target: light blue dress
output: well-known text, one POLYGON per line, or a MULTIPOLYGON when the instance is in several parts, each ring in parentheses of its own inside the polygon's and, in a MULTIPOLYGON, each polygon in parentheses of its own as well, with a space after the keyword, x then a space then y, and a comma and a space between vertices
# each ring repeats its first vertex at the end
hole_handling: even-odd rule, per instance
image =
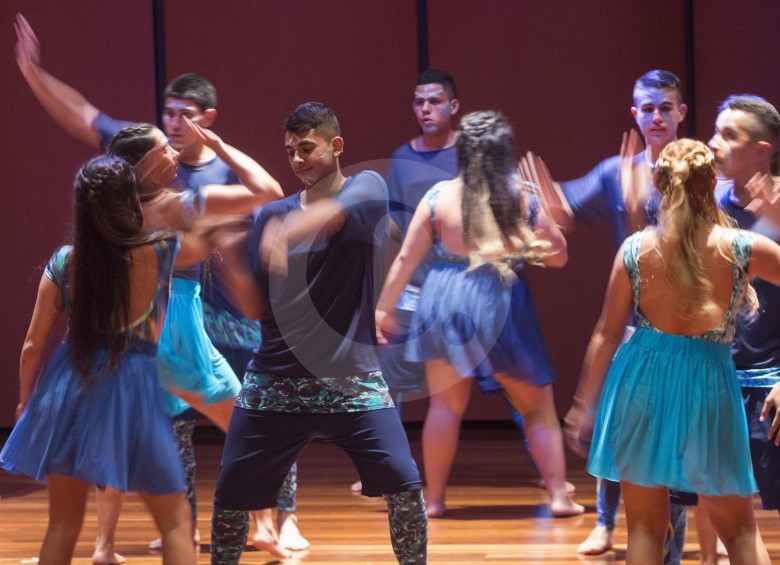
POLYGON ((647 487, 660 487, 712 496, 730 495, 749 496, 757 490, 753 476, 746 422, 740 389, 731 357, 731 342, 734 336, 736 320, 748 286, 747 271, 753 240, 748 232, 739 231, 734 239, 733 250, 739 264, 733 267, 733 291, 725 316, 717 328, 701 336, 691 337, 666 334, 654 328, 639 309, 640 275, 639 255, 642 232, 634 233, 624 242, 624 264, 632 284, 637 328, 630 340, 619 349, 606 378, 596 419, 588 466, 590 474, 614 481, 620 480, 647 487))

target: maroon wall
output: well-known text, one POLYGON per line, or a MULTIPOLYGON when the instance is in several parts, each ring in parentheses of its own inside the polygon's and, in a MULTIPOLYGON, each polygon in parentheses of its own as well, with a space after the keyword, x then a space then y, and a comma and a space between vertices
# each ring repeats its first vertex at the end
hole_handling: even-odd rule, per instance
POLYGON ((68 233, 72 215, 72 181, 78 166, 97 152, 69 138, 40 107, 24 81, 14 61, 15 34, 13 28, 14 12, 23 11, 42 43, 42 62, 46 69, 84 93, 96 106, 121 115, 153 120, 155 111, 151 10, 138 10, 135 3, 78 0, 73 2, 9 1, 0 2, 0 74, 4 100, 0 107, 0 146, 2 153, 0 168, 2 203, 0 210, 4 272, 0 286, 0 319, 3 325, 0 352, 0 426, 12 426, 18 397, 18 366, 20 350, 29 322, 43 265, 68 233))
MULTIPOLYGON (((220 94, 219 117, 213 129, 260 161, 290 189, 295 187, 281 144, 283 121, 296 104, 313 98, 331 105, 340 117, 346 140, 345 164, 383 169, 392 149, 416 134, 410 101, 417 70, 416 0, 365 4, 356 0, 325 4, 308 1, 292 3, 239 0, 218 4, 201 0, 165 0, 166 65, 168 77, 191 70, 214 81, 220 94)), ((619 0, 580 1, 428 0, 430 65, 448 69, 458 81, 463 110, 501 109, 516 127, 518 152, 532 149, 544 157, 557 179, 583 175, 598 161, 618 151, 621 134, 633 124, 629 111, 633 79, 650 68, 665 68, 685 76, 684 2, 649 0, 640 6, 619 0)), ((155 120, 152 4, 77 0, 67 3, 9 0, 0 4, 0 73, 6 96, 2 112, 2 242, 8 262, 2 285, 3 346, 0 353, 0 426, 11 426, 17 398, 18 356, 34 301, 41 266, 64 236, 70 216, 70 183, 77 166, 93 152, 68 138, 39 107, 13 63, 13 14, 23 9, 42 41, 44 67, 85 94, 97 106, 120 118, 155 120)), ((732 91, 754 91, 777 103, 779 39, 770 23, 778 20, 780 5, 774 0, 761 0, 744 7, 722 0, 694 0, 696 84, 684 87, 696 95, 698 136, 706 138, 710 131, 716 102, 732 91)), ((588 338, 600 308, 612 252, 607 228, 580 228, 570 236, 570 263, 564 270, 532 271, 532 282, 551 356, 560 379, 555 392, 561 414, 568 405, 588 338)), ((468 417, 493 419, 505 413, 499 399, 475 399, 468 417)), ((414 402, 407 416, 418 419, 422 406, 414 402)))

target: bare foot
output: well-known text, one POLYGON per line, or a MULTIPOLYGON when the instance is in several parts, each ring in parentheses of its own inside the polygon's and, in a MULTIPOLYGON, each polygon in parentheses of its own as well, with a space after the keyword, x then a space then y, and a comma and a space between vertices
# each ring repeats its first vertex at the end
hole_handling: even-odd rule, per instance
POLYGON ((727 549, 723 543, 720 538, 717 538, 716 551, 716 555, 719 557, 728 557, 727 549))
POLYGON ((612 548, 613 535, 613 531, 603 526, 596 526, 589 535, 578 547, 577 552, 584 555, 598 555, 604 553, 612 548))
POLYGON ((294 513, 288 512, 277 512, 277 523, 279 535, 279 545, 286 549, 294 551, 301 551, 309 548, 310 544, 301 534, 297 522, 297 517, 294 513))
POLYGON ((113 551, 113 546, 107 546, 97 547, 96 545, 92 558, 93 565, 107 565, 122 564, 126 562, 125 558, 121 555, 113 551))
MULTIPOLYGON (((565 490, 567 494, 573 494, 576 492, 576 488, 573 484, 566 480, 565 485, 565 490)), ((544 479, 538 479, 535 484, 540 488, 546 489, 546 485, 544 479)))
POLYGON ((550 511, 554 517, 568 517, 582 514, 585 510, 585 507, 572 501, 568 496, 562 497, 558 497, 550 502, 550 511))
POLYGON ((283 547, 275 530, 270 509, 259 511, 253 511, 252 513, 255 523, 256 530, 253 539, 253 545, 259 550, 265 550, 280 558, 288 558, 292 556, 292 552, 283 547))
POLYGON ((426 502, 426 506, 427 514, 429 518, 439 518, 444 517, 447 511, 446 505, 442 503, 436 503, 426 502))
POLYGON ((352 494, 361 494, 362 492, 362 483, 361 481, 357 481, 350 486, 350 490, 352 494))

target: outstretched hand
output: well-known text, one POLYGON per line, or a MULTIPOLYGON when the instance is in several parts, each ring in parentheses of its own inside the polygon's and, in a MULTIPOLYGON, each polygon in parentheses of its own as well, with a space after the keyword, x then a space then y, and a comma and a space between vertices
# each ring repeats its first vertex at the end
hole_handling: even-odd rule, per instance
POLYGON ((623 134, 620 152, 620 179, 623 199, 625 203, 633 229, 641 229, 645 223, 645 207, 650 195, 652 184, 651 170, 643 159, 636 158, 644 149, 639 133, 632 129, 623 134))
POLYGON ((39 41, 25 17, 21 14, 17 12, 14 24, 17 37, 17 42, 15 48, 16 61, 19 67, 23 72, 30 68, 39 66, 40 62, 40 45, 39 41))
POLYGON ((556 225, 563 229, 573 229, 573 213, 567 201, 559 184, 553 180, 548 168, 540 157, 529 151, 519 161, 517 171, 521 179, 538 187, 538 195, 547 216, 553 219, 556 225))
POLYGON ((780 227, 780 182, 775 182, 771 175, 764 173, 757 173, 746 183, 745 187, 753 200, 746 206, 746 210, 756 215, 767 219, 780 227))
POLYGON ((780 430, 780 384, 777 384, 772 388, 764 402, 760 416, 760 421, 765 421, 774 409, 774 414, 767 437, 770 439, 774 438, 775 445, 780 446, 780 434, 778 434, 778 430, 780 430))
POLYGON ((288 274, 288 263, 287 254, 289 245, 287 232, 284 223, 284 219, 279 217, 273 217, 267 222, 262 235, 260 243, 260 250, 261 258, 264 269, 270 273, 285 276, 288 274))

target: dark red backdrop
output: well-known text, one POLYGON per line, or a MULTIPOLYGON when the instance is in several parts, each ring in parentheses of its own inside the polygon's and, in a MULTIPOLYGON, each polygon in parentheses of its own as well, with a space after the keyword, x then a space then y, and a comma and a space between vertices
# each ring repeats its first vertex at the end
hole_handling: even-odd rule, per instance
MULTIPOLYGON (((385 159, 396 146, 416 134, 409 101, 418 66, 416 0, 368 3, 350 0, 327 4, 306 1, 291 3, 240 0, 219 4, 204 0, 164 0, 167 76, 192 71, 208 76, 218 87, 220 101, 216 132, 260 161, 285 185, 294 186, 281 144, 282 123, 294 105, 314 98, 335 108, 346 137, 345 165, 385 159)), ((463 110, 501 109, 517 128, 518 152, 532 149, 543 156, 558 179, 583 175, 599 160, 618 151, 622 132, 631 127, 630 98, 634 78, 652 68, 666 68, 685 77, 685 1, 649 0, 639 5, 618 0, 593 2, 533 0, 524 1, 428 0, 430 65, 447 69, 457 78, 463 110)), ((12 426, 17 397, 18 357, 34 301, 42 265, 67 233, 71 209, 70 185, 75 169, 93 152, 68 138, 43 112, 22 79, 13 59, 13 15, 23 10, 41 39, 44 67, 85 94, 97 106, 118 117, 155 121, 155 102, 152 3, 76 0, 64 4, 41 0, 9 0, 0 4, 0 75, 4 89, 0 138, 3 204, 0 208, 5 263, 0 314, 3 326, 0 354, 0 427, 12 426)), ((780 5, 774 0, 756 0, 744 6, 725 0, 692 0, 695 84, 684 85, 696 100, 696 132, 705 140, 712 128, 717 102, 731 92, 754 92, 780 104, 780 38, 771 25, 780 15, 780 5)), ((532 279, 547 342, 558 374, 555 394, 562 414, 571 400, 585 346, 600 309, 611 255, 608 230, 583 228, 571 235, 569 265, 561 271, 533 271, 532 279)), ((506 414, 500 399, 475 399, 467 417, 493 420, 506 414)), ((406 417, 419 419, 423 403, 412 403, 406 417)))

